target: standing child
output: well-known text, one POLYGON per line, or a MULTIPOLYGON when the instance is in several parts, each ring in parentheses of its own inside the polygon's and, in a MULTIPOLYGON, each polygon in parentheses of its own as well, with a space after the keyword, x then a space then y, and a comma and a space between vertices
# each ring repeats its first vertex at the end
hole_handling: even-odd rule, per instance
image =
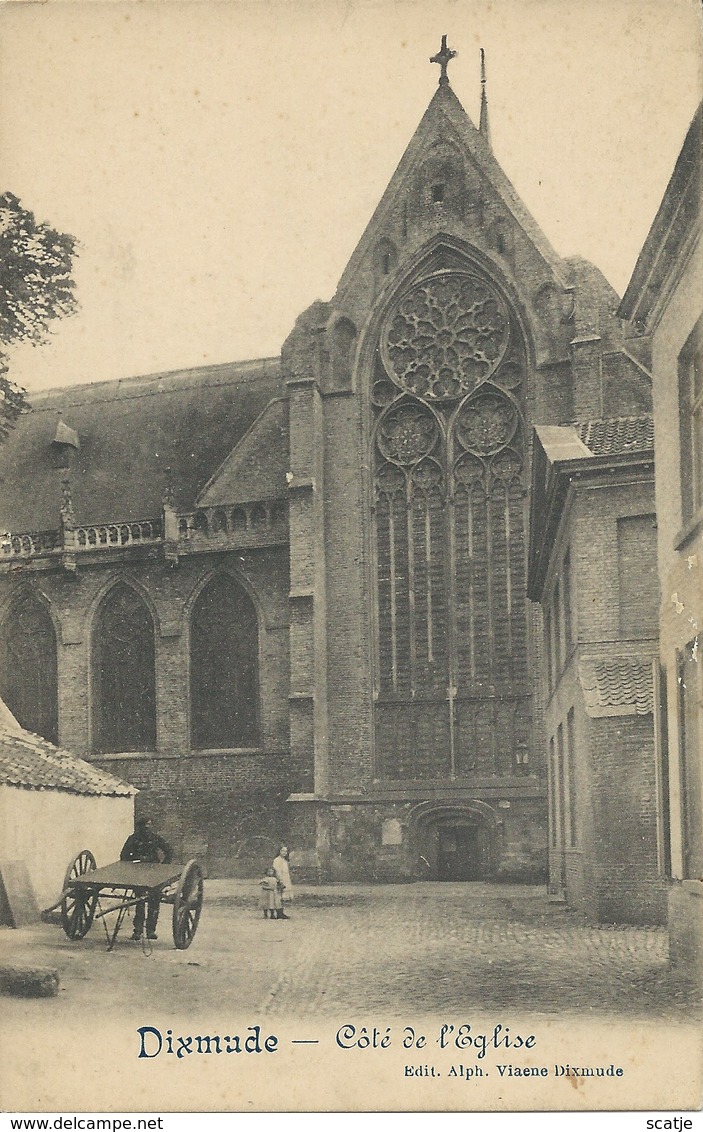
POLYGON ((292 902, 293 898, 293 888, 290 871, 289 862, 289 851, 286 845, 282 845, 278 855, 273 862, 273 871, 278 881, 281 894, 281 904, 277 913, 277 918, 282 919, 287 919, 291 918, 283 911, 283 901, 292 902))
POLYGON ((273 868, 269 867, 266 871, 266 874, 259 883, 261 889, 260 906, 262 908, 264 918, 277 919, 277 913, 282 909, 281 892, 279 884, 273 868))

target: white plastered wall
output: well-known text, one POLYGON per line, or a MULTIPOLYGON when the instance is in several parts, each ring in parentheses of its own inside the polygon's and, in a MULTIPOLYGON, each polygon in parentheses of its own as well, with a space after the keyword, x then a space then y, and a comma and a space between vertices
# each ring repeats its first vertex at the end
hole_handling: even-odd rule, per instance
POLYGON ((99 867, 117 860, 124 841, 133 830, 134 797, 84 796, 51 789, 41 790, 2 785, 0 789, 0 861, 25 861, 40 909, 50 906, 60 894, 65 871, 70 861, 83 849, 90 849, 99 867))

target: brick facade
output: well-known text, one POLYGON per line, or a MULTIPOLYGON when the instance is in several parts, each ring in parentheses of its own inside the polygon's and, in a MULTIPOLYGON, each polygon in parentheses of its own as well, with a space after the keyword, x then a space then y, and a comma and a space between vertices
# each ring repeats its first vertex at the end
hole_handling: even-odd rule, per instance
POLYGON ((542 602, 545 626, 551 639, 547 660, 545 722, 550 783, 550 887, 589 919, 599 922, 661 923, 664 917, 666 895, 657 857, 658 789, 653 716, 653 665, 657 653, 656 612, 658 601, 651 420, 637 418, 622 421, 606 436, 600 421, 585 429, 560 429, 540 434, 540 454, 554 487, 552 516, 546 499, 551 495, 534 481, 532 542, 538 544, 553 515, 553 539, 534 547, 530 581, 531 595, 542 602), (581 434, 598 450, 605 442, 608 452, 582 448, 581 434), (632 534, 637 536, 638 556, 630 560, 632 534))
MULTIPOLYGON (((299 875, 345 879, 475 878, 536 881, 548 876, 548 740, 554 737, 558 696, 546 688, 546 657, 540 613, 526 601, 525 580, 533 427, 584 420, 649 411, 649 382, 611 313, 617 298, 596 267, 558 258, 506 179, 483 132, 474 128, 448 85, 441 83, 343 275, 334 298, 303 311, 276 360, 149 378, 96 393, 104 412, 78 394, 52 394, 1 454, 11 466, 13 443, 23 455, 2 518, 11 533, 2 565, 0 608, 10 616, 17 586, 38 589, 57 626, 60 741, 94 758, 92 627, 103 596, 117 577, 136 588, 155 625, 156 750, 100 755, 100 762, 134 781, 181 853, 202 855, 212 872, 235 873, 258 863, 277 839, 290 840, 299 875), (196 751, 191 742, 189 625, 200 588, 219 571, 236 580, 253 602, 258 623, 260 737, 255 749, 196 751), (80 454, 57 451, 52 429, 58 413, 80 437, 80 454), (51 449, 71 469, 36 473, 51 449), (50 552, 37 534, 60 526, 50 552)), ((617 516, 640 514, 650 477, 583 494, 573 554, 584 646, 606 647, 619 614, 617 516)), ((595 721, 578 719, 579 746, 595 721)), ((590 771, 583 799, 595 793, 598 774, 590 771)), ((602 751, 603 790, 609 753, 602 751)))
POLYGON ((618 312, 651 353, 656 463, 656 496, 660 601, 658 612, 660 670, 655 703, 658 778, 660 870, 667 880, 670 958, 703 982, 703 751, 703 678, 700 660, 700 631, 703 621, 703 302, 702 189, 701 170, 703 108, 699 107, 686 136, 669 183, 638 260, 618 312))
POLYGON ((174 566, 155 557, 135 563, 133 556, 116 551, 111 562, 82 563, 77 576, 62 570, 24 571, 19 583, 11 573, 3 578, 3 613, 10 615, 18 592, 39 597, 52 612, 58 644, 59 742, 139 787, 138 807, 152 812, 179 855, 193 855, 195 847, 213 871, 230 873, 243 830, 277 839, 285 828, 285 799, 299 781, 288 759, 288 618, 287 614, 288 566, 287 546, 273 550, 206 554, 174 566), (189 634, 191 606, 209 580, 224 574, 245 588, 255 603, 259 621, 260 722, 261 741, 259 750, 200 756, 191 749, 189 709, 189 634), (134 587, 151 611, 154 621, 157 742, 154 752, 96 756, 91 654, 94 650, 97 614, 102 600, 119 581, 134 587))

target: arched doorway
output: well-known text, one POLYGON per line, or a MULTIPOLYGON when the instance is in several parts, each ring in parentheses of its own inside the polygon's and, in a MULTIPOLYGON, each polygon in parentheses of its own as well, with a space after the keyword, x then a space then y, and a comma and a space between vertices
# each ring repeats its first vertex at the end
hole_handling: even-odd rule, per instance
POLYGON ((438 826, 438 879, 460 881, 487 880, 490 876, 490 843, 484 823, 470 820, 453 819, 438 826))
POLYGON ((494 876, 497 854, 498 816, 492 808, 483 802, 461 804, 423 803, 416 808, 411 816, 412 837, 418 861, 418 873, 424 879, 442 881, 488 881, 494 876))

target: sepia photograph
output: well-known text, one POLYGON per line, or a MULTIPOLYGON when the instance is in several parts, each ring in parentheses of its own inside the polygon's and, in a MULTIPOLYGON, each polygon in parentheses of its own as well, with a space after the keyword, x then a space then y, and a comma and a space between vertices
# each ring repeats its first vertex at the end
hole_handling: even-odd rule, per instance
POLYGON ((3 1113, 698 1111, 703 1101, 703 319, 701 24, 696 0, 60 0, 6 3, 0 9, 0 1103, 3 1113))

